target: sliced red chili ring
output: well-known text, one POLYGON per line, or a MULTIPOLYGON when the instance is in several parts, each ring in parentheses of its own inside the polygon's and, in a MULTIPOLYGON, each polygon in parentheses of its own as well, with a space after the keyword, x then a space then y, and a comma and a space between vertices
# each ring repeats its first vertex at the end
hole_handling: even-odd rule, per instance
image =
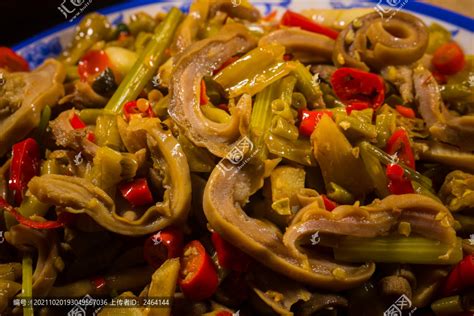
POLYGON ((185 296, 193 300, 203 300, 212 296, 218 288, 218 276, 214 265, 210 257, 203 246, 197 239, 189 243, 185 246, 181 260, 181 266, 179 282, 182 291, 185 296))

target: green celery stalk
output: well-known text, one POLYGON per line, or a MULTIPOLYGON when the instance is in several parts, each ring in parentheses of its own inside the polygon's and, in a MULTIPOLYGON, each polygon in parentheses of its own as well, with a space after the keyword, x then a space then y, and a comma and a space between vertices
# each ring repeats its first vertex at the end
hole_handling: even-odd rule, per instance
MULTIPOLYGON (((377 147, 363 140, 359 145, 360 148, 365 150, 371 155, 372 155, 385 165, 394 163, 392 157, 377 147)), ((396 163, 401 166, 406 174, 413 180, 418 182, 426 188, 432 188, 432 181, 427 177, 410 168, 401 162, 396 163)))
POLYGON ((462 250, 462 240, 458 238, 455 246, 444 244, 438 241, 420 237, 386 237, 366 238, 346 237, 339 242, 338 246, 334 248, 334 253, 336 260, 348 262, 363 262, 372 261, 386 263, 430 264, 455 264, 462 260, 463 253, 462 250), (444 256, 448 253, 447 257, 444 256))
POLYGON ((265 134, 271 127, 272 119, 272 102, 276 97, 278 89, 278 83, 274 83, 267 87, 262 91, 257 94, 255 100, 252 111, 250 121, 250 134, 255 147, 259 150, 258 157, 263 160, 267 155, 267 149, 264 142, 265 134))
POLYGON ((452 296, 443 298, 436 301, 431 304, 431 308, 436 315, 451 315, 465 311, 462 305, 461 297, 458 295, 455 296, 452 296))
POLYGON ((135 100, 146 85, 151 79, 165 59, 165 51, 170 45, 173 39, 176 30, 181 20, 182 14, 177 8, 172 8, 167 15, 164 20, 157 28, 147 45, 144 51, 139 57, 131 69, 127 74, 110 100, 105 107, 105 109, 117 114, 121 112, 124 104, 129 101, 135 100))
MULTIPOLYGON (((24 254, 22 261, 22 292, 21 296, 28 299, 28 300, 32 298, 32 286, 33 282, 32 277, 33 272, 32 263, 32 257, 28 254, 24 254)), ((23 309, 23 316, 34 316, 33 306, 24 306, 23 309)), ((31 303, 31 301, 28 302, 31 303)))
POLYGON ((313 77, 310 72, 309 69, 299 62, 290 62, 294 65, 293 75, 297 78, 296 86, 299 90, 306 98, 308 102, 314 106, 320 98, 322 94, 318 85, 314 82, 313 77))

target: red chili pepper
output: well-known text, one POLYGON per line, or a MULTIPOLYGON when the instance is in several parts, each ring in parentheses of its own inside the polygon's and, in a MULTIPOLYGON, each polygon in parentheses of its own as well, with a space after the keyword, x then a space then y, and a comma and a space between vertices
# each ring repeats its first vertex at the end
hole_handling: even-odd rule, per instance
POLYGON ((447 82, 447 77, 439 72, 440 71, 434 70, 432 72, 433 77, 434 77, 438 84, 446 84, 447 82))
POLYGON ((29 66, 27 61, 11 49, 7 47, 0 47, 0 68, 3 68, 11 72, 24 71, 29 71, 29 66))
POLYGON ((241 57, 238 56, 232 56, 227 60, 217 69, 213 71, 213 75, 217 74, 218 73, 231 64, 236 61, 241 57))
POLYGON ((395 108, 399 114, 400 114, 405 117, 410 118, 415 118, 416 116, 414 110, 408 107, 403 106, 401 105, 397 105, 395 108))
POLYGON ((243 272, 247 270, 251 261, 250 257, 239 249, 229 243, 224 239, 217 233, 213 232, 211 236, 211 239, 217 254, 219 265, 225 269, 233 270, 239 272, 243 272))
POLYGON ((78 115, 74 113, 72 117, 71 117, 69 121, 70 121, 71 126, 75 129, 81 129, 86 127, 86 124, 82 121, 78 115))
POLYGON ((110 61, 105 51, 101 50, 91 50, 83 56, 80 60, 78 64, 78 73, 80 77, 81 81, 87 81, 89 77, 94 76, 104 71, 107 67, 111 67, 110 61))
POLYGON ((451 42, 445 44, 441 46, 434 52, 432 60, 433 65, 441 74, 446 75, 452 75, 460 71, 464 68, 465 62, 465 56, 463 51, 455 42, 451 42))
POLYGON ((123 197, 131 204, 136 207, 151 204, 153 203, 153 197, 148 185, 146 178, 141 178, 130 182, 124 183, 119 185, 119 189, 123 197))
POLYGON ((293 60, 294 57, 293 54, 289 53, 287 53, 283 55, 283 60, 285 61, 289 61, 293 60))
POLYGON ((386 148, 386 152, 390 155, 397 155, 398 159, 410 168, 415 169, 415 161, 413 152, 407 132, 403 129, 397 129, 392 135, 387 142, 386 148))
POLYGON ((383 79, 378 75, 353 68, 339 68, 332 74, 330 81, 333 89, 337 97, 343 102, 347 104, 352 104, 357 101, 367 102, 371 108, 375 110, 382 105, 385 95, 385 88, 383 79))
POLYGON ((389 181, 388 184, 388 188, 391 193, 397 195, 403 194, 414 193, 414 190, 410 180, 404 175, 404 170, 400 165, 396 164, 389 164, 386 169, 386 175, 389 181))
MULTIPOLYGON (((86 128, 87 125, 86 125, 76 113, 75 112, 69 121, 71 125, 74 129, 81 129, 86 128)), ((86 136, 87 139, 92 142, 95 142, 95 134, 92 132, 88 132, 86 136)))
POLYGON ((228 311, 222 310, 223 311, 219 311, 214 315, 217 316, 233 316, 234 314, 228 311))
POLYGON ((181 261, 181 266, 179 282, 182 291, 185 296, 193 300, 203 300, 212 296, 218 288, 218 276, 214 265, 211 258, 206 252, 202 244, 197 239, 187 244, 184 249, 181 261))
POLYGON ((337 38, 339 34, 338 32, 328 27, 321 25, 302 15, 292 11, 287 10, 282 17, 281 21, 281 25, 297 27, 312 32, 324 35, 333 39, 337 38))
POLYGON ((266 21, 267 22, 273 21, 275 18, 278 12, 275 10, 273 10, 273 11, 269 13, 269 14, 262 18, 262 20, 266 21))
POLYGON ((10 167, 9 189, 13 191, 15 200, 18 205, 22 202, 24 194, 26 190, 28 182, 35 176, 39 174, 40 168, 40 149, 38 143, 33 138, 29 138, 12 146, 12 159, 10 167))
POLYGON ((207 90, 206 85, 204 80, 201 80, 200 100, 200 105, 205 105, 209 103, 209 99, 207 95, 207 90))
POLYGON ((460 292, 467 288, 474 286, 474 255, 471 254, 464 257, 464 259, 457 264, 451 271, 441 291, 443 296, 450 296, 455 295, 460 292))
POLYGON ((225 112, 230 113, 229 111, 228 104, 222 103, 223 104, 219 104, 217 107, 222 110, 227 111, 225 112))
POLYGON ((314 111, 306 110, 303 109, 299 111, 299 116, 300 124, 299 128, 300 134, 304 135, 305 136, 311 136, 312 133, 324 114, 325 114, 332 118, 333 117, 333 113, 331 111, 327 110, 312 110, 314 111))
POLYGON ((337 207, 338 205, 338 204, 330 199, 325 195, 321 195, 325 208, 327 211, 331 211, 337 207))
POLYGON ((182 232, 176 228, 168 227, 151 236, 147 238, 144 244, 144 257, 148 264, 155 269, 159 268, 167 259, 179 257, 181 256, 183 248, 184 237, 182 232))
POLYGON ((13 207, 6 202, 3 198, 0 198, 0 208, 6 211, 12 215, 19 223, 32 228, 39 229, 51 229, 58 228, 64 226, 64 223, 59 217, 57 221, 48 221, 40 222, 32 220, 24 216, 20 213, 13 207))
POLYGON ((360 101, 351 101, 346 107, 346 112, 349 116, 353 110, 358 111, 359 111, 367 109, 371 106, 370 105, 368 102, 360 101))
POLYGON ((139 114, 143 117, 155 117, 155 115, 151 106, 148 107, 145 112, 143 112, 139 109, 137 105, 137 101, 133 100, 135 101, 130 101, 124 104, 123 111, 126 118, 128 122, 132 116, 130 115, 139 114))

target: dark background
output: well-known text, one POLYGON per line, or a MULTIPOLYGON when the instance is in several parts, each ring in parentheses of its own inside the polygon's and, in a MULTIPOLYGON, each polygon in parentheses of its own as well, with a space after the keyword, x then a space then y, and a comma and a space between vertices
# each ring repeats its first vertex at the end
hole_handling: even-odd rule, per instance
MULTIPOLYGON (((56 8, 65 0, 0 0, 0 46, 12 46, 30 37, 61 23, 67 22, 63 14, 56 8)), ((129 0, 92 0, 92 2, 81 15, 71 23, 77 23, 81 17, 90 12, 112 5, 131 1, 129 0)))

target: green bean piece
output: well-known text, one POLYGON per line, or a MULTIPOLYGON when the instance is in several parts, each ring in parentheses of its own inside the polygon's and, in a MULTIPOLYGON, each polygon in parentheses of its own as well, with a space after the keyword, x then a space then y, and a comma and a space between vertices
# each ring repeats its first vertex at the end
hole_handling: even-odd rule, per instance
MULTIPOLYGON (((33 278, 33 265, 31 255, 24 253, 22 261, 22 291, 21 296, 29 299, 32 298, 33 278)), ((33 305, 29 304, 23 307, 23 316, 34 316, 33 305)))
POLYGON ((431 308, 433 312, 437 315, 450 315, 464 311, 462 304, 461 296, 457 295, 455 296, 445 297, 438 300, 437 300, 431 304, 431 308))
POLYGON ((164 118, 168 115, 168 112, 167 112, 169 104, 169 95, 166 95, 156 103, 152 103, 152 107, 154 114, 163 119, 164 118))
POLYGON ((95 125, 98 117, 104 114, 104 110, 102 109, 84 109, 79 112, 79 116, 84 123, 88 125, 95 125))
POLYGON ((327 187, 327 196, 331 199, 340 204, 349 205, 351 205, 355 200, 354 196, 344 188, 333 182, 330 182, 327 187))
POLYGON ((122 173, 122 155, 118 152, 108 147, 100 147, 97 151, 95 156, 93 160, 93 166, 90 171, 86 174, 86 178, 94 184, 102 189, 106 192, 113 197, 115 194, 115 187, 122 179, 121 175, 122 173))
POLYGON ((253 96, 254 95, 273 83, 276 82, 287 75, 291 72, 293 68, 291 64, 286 62, 280 62, 273 64, 256 74, 252 77, 244 79, 236 85, 225 90, 228 94, 228 98, 233 98, 245 93, 253 96))
POLYGON ((182 13, 176 8, 172 8, 169 12, 164 20, 157 28, 142 54, 140 55, 130 71, 125 77, 114 94, 105 107, 105 109, 117 114, 121 112, 124 104, 129 101, 136 99, 143 89, 152 78, 160 66, 165 60, 165 51, 169 46, 173 38, 176 29, 181 21, 182 13))
POLYGON ((211 120, 218 123, 225 123, 229 122, 231 118, 229 114, 225 111, 212 105, 213 104, 208 103, 208 104, 203 105, 202 104, 201 109, 205 116, 211 120))
POLYGON ((385 171, 382 166, 379 160, 368 152, 366 148, 362 146, 359 147, 361 157, 366 169, 369 176, 375 188, 376 193, 379 198, 383 198, 389 195, 387 179, 385 173, 385 171))
POLYGON ((272 133, 279 136, 291 141, 295 141, 298 139, 299 135, 298 128, 279 115, 275 115, 272 120, 271 129, 270 129, 272 133))
POLYGON ((337 113, 335 116, 335 121, 341 128, 346 137, 352 141, 363 139, 366 139, 370 141, 375 140, 377 135, 376 127, 369 122, 368 124, 367 121, 366 113, 357 113, 362 111, 353 111, 350 116, 345 113, 337 113))
POLYGON ((296 83, 296 78, 293 76, 289 75, 284 78, 280 81, 280 84, 279 89, 280 99, 288 104, 292 105, 292 99, 294 90, 296 83))
POLYGON ((46 106, 43 110, 41 114, 40 122, 39 122, 37 135, 36 138, 38 142, 40 142, 48 126, 51 116, 51 108, 50 106, 46 106))
POLYGON ((237 89, 243 85, 252 78, 266 70, 276 63, 283 61, 283 56, 285 52, 285 48, 280 45, 265 45, 267 46, 258 47, 252 50, 225 68, 214 76, 214 80, 227 90, 237 89))
POLYGON ((381 148, 385 147, 388 140, 395 130, 396 128, 396 116, 391 113, 387 112, 387 113, 378 114, 376 117, 376 124, 375 124, 377 135, 377 146, 381 148))
POLYGON ((117 119, 116 115, 108 114, 104 114, 97 117, 96 122, 96 126, 95 133, 97 144, 100 146, 107 146, 112 148, 119 151, 122 147, 122 142, 118 128, 117 123, 117 119))
POLYGON ((451 40, 451 33, 446 29, 444 27, 437 23, 432 23, 429 27, 429 40, 427 48, 426 53, 431 54, 433 54, 437 48, 451 40))
POLYGON ((416 181, 411 181, 415 193, 427 196, 441 203, 443 202, 434 194, 431 189, 424 186, 424 185, 416 181))
POLYGON ((307 107, 307 103, 306 99, 303 94, 298 92, 294 92, 292 95, 291 102, 292 107, 298 110, 301 109, 303 109, 307 107))
POLYGON ((474 216, 470 216, 458 214, 454 214, 453 217, 454 215, 455 220, 459 221, 460 225, 461 225, 460 232, 463 233, 470 233, 474 232, 474 216))
POLYGON ((75 65, 88 49, 92 47, 96 43, 113 35, 110 24, 105 16, 97 13, 90 13, 85 16, 78 25, 75 30, 75 35, 73 41, 69 47, 63 51, 58 59, 66 65, 75 65))
POLYGON ((271 133, 267 133, 265 140, 266 146, 269 152, 273 154, 284 158, 288 160, 293 161, 306 166, 316 166, 316 162, 314 158, 311 145, 309 141, 305 139, 300 139, 293 141, 278 136, 271 133))
POLYGON ((339 184, 347 190, 357 198, 361 197, 372 191, 372 184, 368 176, 361 158, 359 156, 359 149, 352 146, 336 123, 327 115, 323 115, 311 136, 311 140, 314 150, 314 155, 321 169, 326 187, 332 182, 339 184))
POLYGON ((203 79, 205 83, 206 87, 206 93, 209 99, 212 104, 218 105, 226 101, 222 98, 225 96, 225 91, 220 84, 216 82, 213 78, 209 76, 205 76, 203 79))
POLYGON ((135 14, 134 14, 130 17, 130 21, 128 24, 128 28, 131 34, 135 36, 141 32, 153 32, 153 31, 155 27, 155 19, 148 14, 144 12, 139 12, 135 14))
POLYGON ((177 138, 189 163, 189 167, 192 172, 211 172, 214 168, 216 164, 214 161, 213 156, 204 148, 198 147, 191 142, 184 134, 180 133, 177 138))
POLYGON ((272 109, 272 113, 281 117, 288 121, 293 123, 294 122, 294 118, 292 112, 290 108, 290 104, 285 102, 284 101, 280 99, 275 99, 277 100, 273 100, 271 105, 272 109))
POLYGON ((78 70, 78 66, 70 65, 68 65, 65 67, 66 71, 66 81, 70 81, 71 82, 76 80, 80 78, 79 75, 78 70))
POLYGON ((138 160, 135 154, 129 153, 121 153, 122 157, 120 161, 121 168, 121 172, 120 175, 121 179, 127 180, 131 179, 135 177, 138 169, 138 160))
POLYGON ((260 92, 256 95, 251 115, 249 128, 250 130, 250 136, 253 143, 258 151, 257 158, 263 161, 267 156, 268 153, 265 144, 265 135, 271 126, 272 120, 272 101, 276 98, 278 90, 278 83, 273 83, 260 92))
POLYGON ((294 65, 293 75, 295 76, 297 80, 296 85, 297 89, 305 96, 308 103, 312 105, 312 107, 319 106, 319 104, 322 94, 318 84, 314 81, 310 71, 304 65, 299 62, 292 62, 294 65))
MULTIPOLYGON (((366 149, 368 153, 369 153, 378 159, 382 163, 386 165, 394 163, 393 158, 382 150, 375 146, 365 141, 363 141, 358 145, 362 148, 366 149)), ((396 163, 401 166, 406 174, 413 180, 418 182, 431 190, 432 186, 432 182, 429 178, 410 168, 400 161, 396 163)))
POLYGON ((365 262, 372 261, 384 263, 430 264, 435 264, 450 265, 455 264, 462 260, 463 255, 462 248, 461 239, 458 237, 455 246, 444 244, 438 241, 420 237, 390 237, 363 238, 353 237, 347 237, 340 240, 337 247, 334 248, 334 255, 336 260, 347 262, 365 262))
POLYGON ((135 52, 140 55, 146 47, 153 35, 153 33, 145 32, 139 32, 137 36, 134 44, 135 52))

